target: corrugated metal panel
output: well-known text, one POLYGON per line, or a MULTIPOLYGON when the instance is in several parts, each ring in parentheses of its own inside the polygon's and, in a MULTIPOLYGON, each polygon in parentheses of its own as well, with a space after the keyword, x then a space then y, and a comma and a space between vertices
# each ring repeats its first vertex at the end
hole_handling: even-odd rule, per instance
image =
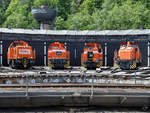
POLYGON ((22 29, 14 29, 0 28, 0 32, 7 33, 14 33, 29 34, 40 34, 55 35, 111 35, 109 36, 114 35, 149 35, 150 33, 150 29, 138 30, 131 30, 133 29, 129 30, 106 30, 100 31, 94 30, 96 31, 88 30, 79 31, 75 30, 38 30, 22 29))

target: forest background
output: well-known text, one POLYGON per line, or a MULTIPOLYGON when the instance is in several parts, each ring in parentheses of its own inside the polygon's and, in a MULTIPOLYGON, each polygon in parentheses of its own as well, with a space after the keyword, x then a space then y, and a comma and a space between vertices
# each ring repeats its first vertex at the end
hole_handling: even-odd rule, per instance
POLYGON ((42 5, 47 5, 51 8, 58 8, 58 12, 57 17, 54 22, 54 26, 55 26, 57 30, 65 30, 63 29, 70 30, 103 30, 110 29, 108 30, 123 29, 138 29, 142 28, 146 29, 150 29, 150 0, 0 0, 0 27, 4 27, 2 28, 8 27, 9 24, 13 28, 19 28, 30 29, 34 27, 34 28, 38 29, 39 25, 37 21, 32 17, 31 10, 33 8, 38 8, 42 5))

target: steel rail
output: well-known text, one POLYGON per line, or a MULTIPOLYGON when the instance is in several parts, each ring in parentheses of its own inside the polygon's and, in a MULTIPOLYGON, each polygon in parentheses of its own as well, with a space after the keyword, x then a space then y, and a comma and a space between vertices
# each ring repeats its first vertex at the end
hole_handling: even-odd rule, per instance
MULTIPOLYGON (((89 83, 80 83, 82 84, 76 83, 67 83, 61 84, 63 83, 59 83, 55 84, 28 84, 28 88, 91 88, 91 84, 89 83)), ((93 84, 93 88, 123 88, 121 89, 125 88, 129 88, 133 89, 137 88, 146 89, 150 89, 150 85, 141 85, 137 84, 139 85, 127 84, 93 84)), ((20 84, 0 84, 0 88, 26 88, 26 84, 18 85, 20 84)))

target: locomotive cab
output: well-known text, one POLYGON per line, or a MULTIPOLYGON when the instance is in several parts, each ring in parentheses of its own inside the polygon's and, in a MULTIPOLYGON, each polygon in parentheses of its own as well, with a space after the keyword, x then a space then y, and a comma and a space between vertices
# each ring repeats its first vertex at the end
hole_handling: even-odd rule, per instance
POLYGON ((81 55, 81 63, 83 67, 90 68, 94 68, 101 67, 103 64, 103 51, 101 45, 97 43, 86 43, 84 49, 83 48, 83 53, 81 55))

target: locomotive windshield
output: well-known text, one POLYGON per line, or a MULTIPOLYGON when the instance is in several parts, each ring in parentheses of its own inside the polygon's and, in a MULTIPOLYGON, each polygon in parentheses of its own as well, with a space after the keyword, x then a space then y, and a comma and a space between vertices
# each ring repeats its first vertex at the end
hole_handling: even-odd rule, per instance
POLYGON ((136 48, 136 45, 131 45, 128 47, 132 47, 136 48))
POLYGON ((127 45, 121 45, 121 47, 127 47, 127 45))
MULTIPOLYGON (((49 46, 48 50, 49 49, 54 49, 61 47, 59 45, 52 45, 54 46, 49 46)), ((65 46, 63 46, 60 48, 65 48, 65 46)))
POLYGON ((22 46, 24 44, 22 43, 14 43, 10 46, 14 47, 18 46, 22 46))
POLYGON ((58 45, 52 45, 54 46, 49 46, 49 49, 58 48, 60 46, 58 45))
POLYGON ((121 47, 132 47, 136 48, 136 45, 134 44, 130 44, 132 45, 121 45, 121 47))
POLYGON ((87 45, 83 48, 94 48, 94 45, 87 45))

